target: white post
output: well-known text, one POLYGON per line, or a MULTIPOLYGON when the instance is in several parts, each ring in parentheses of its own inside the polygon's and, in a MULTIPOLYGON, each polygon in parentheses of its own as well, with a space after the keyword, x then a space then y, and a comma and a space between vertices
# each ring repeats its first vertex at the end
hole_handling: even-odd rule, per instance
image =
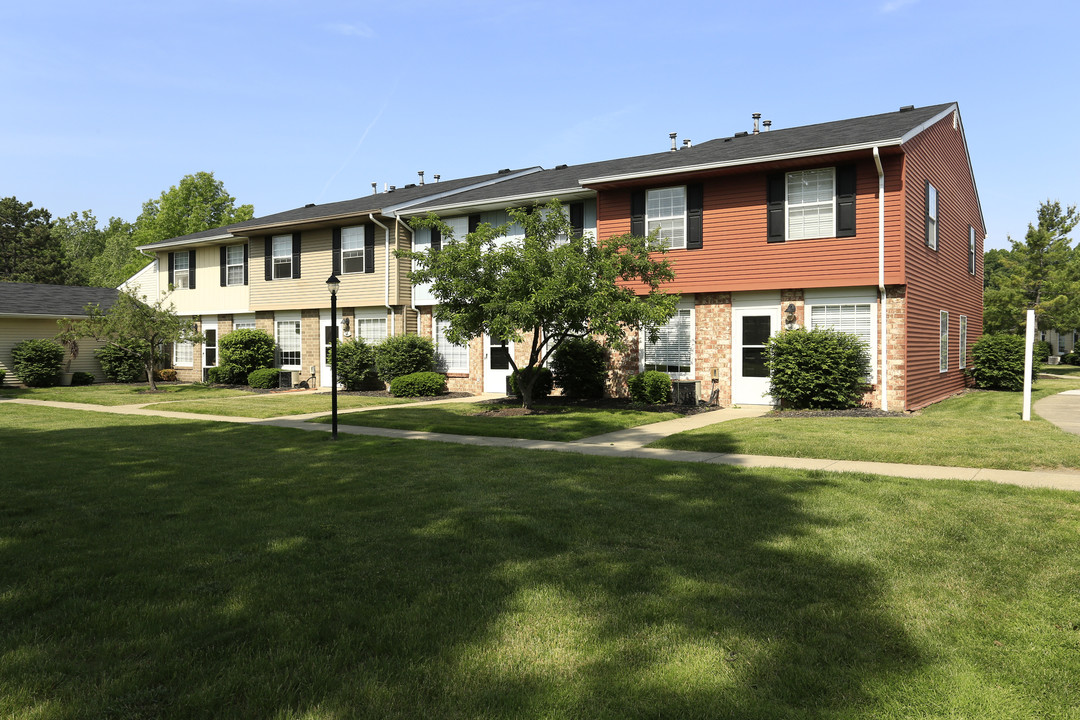
POLYGON ((1033 309, 1028 309, 1026 320, 1025 349, 1024 379, 1023 402, 1022 419, 1029 422, 1031 418, 1031 393, 1033 361, 1033 348, 1035 328, 1035 318, 1033 309))

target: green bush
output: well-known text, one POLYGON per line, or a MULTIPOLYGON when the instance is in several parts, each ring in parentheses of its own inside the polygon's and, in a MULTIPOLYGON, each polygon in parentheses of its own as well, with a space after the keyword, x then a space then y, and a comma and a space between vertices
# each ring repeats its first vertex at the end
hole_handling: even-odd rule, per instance
POLYGON ((29 339, 16 344, 11 351, 13 361, 12 368, 14 372, 24 384, 30 387, 42 387, 55 385, 64 359, 65 353, 62 347, 54 341, 46 339, 29 339))
POLYGON ((1048 341, 1036 340, 1033 346, 1033 359, 1039 363, 1046 364, 1052 351, 1052 346, 1048 341))
MULTIPOLYGON (((1025 338, 1018 335, 984 335, 972 348, 973 365, 967 372, 978 388, 1017 391, 1022 390, 1024 385, 1025 347, 1025 338)), ((1033 379, 1038 366, 1033 362, 1033 379)))
POLYGON ((88 372, 77 371, 73 373, 71 385, 74 386, 85 386, 93 384, 95 380, 94 375, 88 372))
POLYGON ((395 377, 390 383, 390 393, 396 397, 423 397, 439 395, 444 393, 446 389, 446 376, 436 372, 419 372, 395 377))
POLYGON ((144 379, 145 375, 141 354, 132 354, 131 350, 138 352, 137 345, 127 345, 120 347, 113 345, 106 345, 95 351, 94 356, 98 360, 107 379, 113 382, 124 383, 136 382, 144 379))
POLYGON ((385 390, 385 384, 380 380, 375 366, 376 360, 374 347, 369 345, 358 336, 355 340, 339 343, 337 350, 337 375, 339 382, 343 384, 347 390, 385 390))
POLYGON ((397 377, 422 372, 429 372, 435 370, 435 352, 432 340, 415 335, 400 335, 386 338, 374 348, 376 370, 381 381, 388 383, 397 377))
POLYGON ((524 369, 513 372, 510 379, 510 392, 521 399, 522 395, 518 387, 517 380, 518 376, 527 371, 537 375, 533 385, 532 397, 535 399, 546 398, 552 393, 554 383, 552 371, 547 368, 541 367, 539 368, 524 369))
POLYGON ((550 365, 565 395, 576 398, 598 398, 604 396, 609 352, 605 347, 592 338, 572 338, 563 342, 555 352, 550 365))
POLYGON ((237 329, 219 338, 220 366, 230 365, 238 369, 233 372, 233 379, 236 384, 245 384, 248 374, 257 369, 272 367, 275 363, 276 344, 273 337, 263 331, 254 329, 237 329))
POLYGON ((0 385, 2 385, 6 376, 6 371, 2 368, 0 368, 0 385))
MULTIPOLYGON (((1062 356, 1061 362, 1065 364, 1072 365, 1080 365, 1080 353, 1075 352, 1069 352, 1062 356)), ((0 375, 0 382, 2 382, 2 375, 0 375)))
POLYGON ((250 387, 262 389, 271 389, 279 387, 279 369, 266 367, 253 370, 248 375, 247 380, 250 387))
POLYGON ((240 366, 229 363, 213 367, 207 368, 207 378, 208 382, 214 384, 237 385, 247 385, 247 373, 240 366))
POLYGON ((671 402, 671 389, 672 385, 670 376, 665 373, 657 371, 646 371, 628 378, 628 385, 631 396, 634 401, 647 404, 664 404, 671 402))
POLYGON ((866 343, 857 336, 827 328, 799 329, 781 331, 766 341, 766 363, 770 373, 770 395, 785 406, 800 409, 841 409, 859 406, 867 389, 867 376, 870 370, 866 343))

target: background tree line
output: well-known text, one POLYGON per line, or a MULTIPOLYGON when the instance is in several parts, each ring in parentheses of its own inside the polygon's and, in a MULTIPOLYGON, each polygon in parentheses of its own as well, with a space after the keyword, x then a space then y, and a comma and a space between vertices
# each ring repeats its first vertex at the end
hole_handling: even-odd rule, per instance
POLYGON ((237 206, 221 182, 207 171, 183 176, 179 183, 144 203, 142 211, 133 223, 114 216, 101 226, 91 210, 87 210, 54 219, 47 209, 34 207, 33 202, 21 202, 15 197, 0 198, 0 281, 65 285, 116 287, 151 261, 135 247, 250 219, 253 215, 252 204, 237 206))

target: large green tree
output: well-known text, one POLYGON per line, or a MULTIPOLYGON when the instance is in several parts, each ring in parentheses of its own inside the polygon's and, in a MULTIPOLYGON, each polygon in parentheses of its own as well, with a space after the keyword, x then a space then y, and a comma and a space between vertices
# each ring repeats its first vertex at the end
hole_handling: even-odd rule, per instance
POLYGON ((252 219, 253 205, 235 206, 235 198, 228 194, 222 182, 214 178, 213 172, 198 172, 192 175, 185 175, 178 184, 161 193, 160 197, 144 203, 142 212, 135 223, 134 240, 138 246, 252 219))
POLYGON ((104 247, 104 233, 98 226, 98 221, 91 211, 85 210, 80 213, 74 212, 67 216, 57 218, 53 229, 60 242, 69 267, 66 284, 98 286, 95 277, 95 260, 101 253, 104 247))
POLYGON ((0 199, 0 281, 65 285, 68 266, 60 238, 54 231, 54 224, 50 212, 43 208, 35 208, 31 202, 21 203, 13 196, 0 199))
POLYGON ((1012 247, 1006 251, 990 250, 985 257, 984 328, 987 333, 1016 332, 1022 327, 1026 310, 1034 307, 1038 329, 1072 329, 1080 326, 1080 253, 1072 245, 1070 234, 1080 221, 1075 204, 1063 208, 1060 202, 1047 200, 1039 205, 1036 224, 1029 224, 1023 243, 1009 238, 1012 247))
POLYGON ((430 283, 437 302, 435 318, 451 323, 445 337, 458 345, 486 333, 499 342, 529 342, 528 361, 521 367, 512 356, 509 364, 517 373, 524 408, 532 407, 536 371, 567 338, 597 336, 613 349, 626 350, 626 329, 634 327, 654 328, 663 325, 677 310, 678 296, 666 293, 661 286, 675 277, 656 238, 622 236, 596 241, 575 232, 557 200, 541 208, 507 209, 511 222, 496 227, 484 223, 463 238, 455 239, 451 228, 434 215, 413 221, 414 227, 438 227, 444 240, 441 249, 398 254, 415 260, 414 283, 430 283), (520 239, 507 239, 511 228, 520 239))

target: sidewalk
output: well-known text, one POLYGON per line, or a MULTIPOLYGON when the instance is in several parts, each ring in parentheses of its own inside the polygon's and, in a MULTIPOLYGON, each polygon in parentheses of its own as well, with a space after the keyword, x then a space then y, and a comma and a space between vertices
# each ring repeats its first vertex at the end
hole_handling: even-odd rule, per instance
MULTIPOLYGON (((339 424, 338 433, 343 434, 441 442, 477 446, 549 451, 590 455, 729 465, 750 468, 780 468, 873 474, 918 479, 980 480, 1021 486, 1080 491, 1080 472, 1022 471, 874 462, 699 452, 643 447, 662 437, 687 430, 739 418, 760 416, 770 409, 762 405, 737 408, 727 408, 569 442, 562 442, 482 436, 470 436, 339 424)), ((264 419, 151 410, 136 405, 110 406, 23 399, 3 399, 0 403, 14 403, 118 414, 154 416, 178 419, 260 425, 324 432, 332 430, 329 424, 307 422, 330 412, 264 419)), ((1066 396, 1050 405, 1052 413, 1060 410, 1067 425, 1080 415, 1080 391, 1071 391, 1042 399, 1037 405, 1041 415, 1047 401, 1066 396)), ((461 402, 478 402, 500 396, 490 395, 377 407, 383 409, 461 402)))

